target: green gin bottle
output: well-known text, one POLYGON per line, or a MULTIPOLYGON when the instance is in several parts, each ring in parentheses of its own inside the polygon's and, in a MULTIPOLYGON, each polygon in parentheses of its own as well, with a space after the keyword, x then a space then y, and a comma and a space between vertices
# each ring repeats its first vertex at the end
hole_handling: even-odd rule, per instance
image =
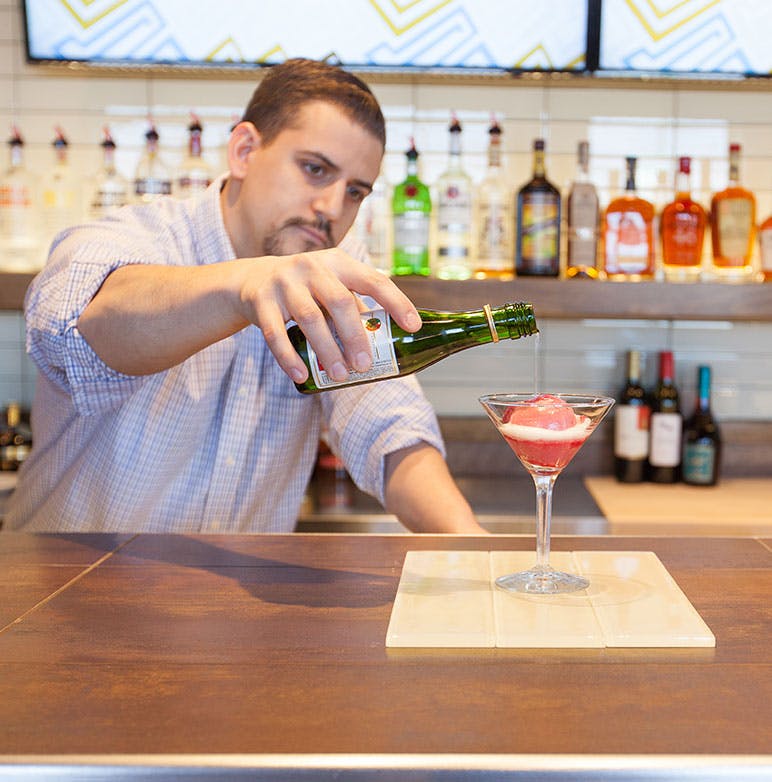
POLYGON ((288 329, 290 341, 307 366, 310 375, 305 382, 296 386, 302 393, 314 393, 325 390, 410 374, 427 367, 452 354, 468 348, 505 339, 515 339, 536 334, 538 330, 532 306, 528 303, 508 303, 498 307, 485 306, 479 310, 463 312, 446 312, 418 309, 423 325, 416 333, 403 331, 382 308, 361 313, 362 323, 370 338, 373 361, 371 369, 363 373, 350 371, 348 380, 341 382, 333 381, 327 374, 299 327, 295 324, 288 329))
POLYGON ((406 153, 407 165, 407 174, 405 179, 394 188, 392 199, 393 233, 393 252, 392 275, 429 275, 429 253, 430 219, 432 206, 429 188, 418 177, 418 152, 412 138, 411 145, 406 153))

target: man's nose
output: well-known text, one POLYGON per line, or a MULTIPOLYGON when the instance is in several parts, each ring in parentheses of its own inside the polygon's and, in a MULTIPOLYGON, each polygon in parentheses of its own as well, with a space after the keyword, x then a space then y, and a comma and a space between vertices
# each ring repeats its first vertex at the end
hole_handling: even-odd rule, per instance
POLYGON ((344 207, 346 187, 346 183, 342 181, 336 181, 316 193, 313 203, 313 208, 316 213, 324 216, 327 220, 332 221, 340 218, 344 207))

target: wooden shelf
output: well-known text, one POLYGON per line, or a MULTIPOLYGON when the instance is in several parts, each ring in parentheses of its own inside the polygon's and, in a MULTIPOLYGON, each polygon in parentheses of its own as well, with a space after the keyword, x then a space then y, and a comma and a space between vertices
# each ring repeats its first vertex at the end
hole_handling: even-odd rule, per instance
POLYGON ((533 304, 537 318, 573 319, 577 318, 673 320, 719 320, 772 322, 772 284, 754 283, 739 284, 715 283, 618 282, 583 280, 563 280, 551 278, 520 278, 510 281, 483 280, 449 281, 417 277, 392 278, 418 307, 443 310, 479 309, 486 303, 498 305, 508 301, 527 301, 533 304))
MULTIPOLYGON (((537 318, 572 319, 576 318, 674 320, 712 320, 772 322, 772 284, 756 283, 739 284, 719 283, 702 283, 684 284, 660 282, 619 282, 530 278, 520 278, 510 281, 484 280, 450 281, 419 277, 394 277, 395 282, 420 307, 443 310, 480 309, 485 302, 495 305, 510 301, 527 301, 533 303, 537 318)), ((0 273, 0 310, 22 310, 25 292, 34 275, 17 273, 0 273)))

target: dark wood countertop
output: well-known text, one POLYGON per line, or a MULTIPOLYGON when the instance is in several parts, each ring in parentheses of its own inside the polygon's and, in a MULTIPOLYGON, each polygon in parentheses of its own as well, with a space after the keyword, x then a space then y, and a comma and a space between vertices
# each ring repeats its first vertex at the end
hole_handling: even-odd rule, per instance
POLYGON ((553 550, 610 549, 654 551, 716 635, 716 649, 470 650, 389 650, 383 644, 404 556, 412 549, 534 549, 533 536, 488 537, 332 535, 194 536, 27 535, 2 531, 0 547, 0 779, 13 779, 21 766, 51 771, 53 764, 123 767, 126 779, 170 765, 209 766, 209 774, 196 779, 227 779, 235 767, 253 769, 249 779, 298 779, 303 768, 317 772, 301 778, 364 779, 340 770, 393 768, 378 780, 423 779, 459 779, 458 768, 488 769, 489 774, 540 767, 548 779, 590 779, 588 769, 609 766, 608 779, 621 779, 624 768, 648 768, 646 779, 676 779, 689 767, 699 768, 698 779, 771 778, 772 620, 772 539, 730 538, 553 537, 553 550), (566 773, 584 766, 585 777, 566 773), (745 763, 757 776, 742 776, 745 763))

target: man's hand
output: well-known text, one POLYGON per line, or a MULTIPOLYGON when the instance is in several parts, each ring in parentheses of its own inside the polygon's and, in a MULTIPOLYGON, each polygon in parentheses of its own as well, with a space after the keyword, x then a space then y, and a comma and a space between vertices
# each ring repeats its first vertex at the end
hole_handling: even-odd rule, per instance
POLYGON ((372 361, 368 340, 360 319, 361 302, 355 294, 371 295, 404 330, 412 332, 420 329, 421 322, 415 307, 392 281, 379 272, 354 259, 341 249, 333 248, 284 256, 243 259, 244 273, 240 291, 241 312, 244 318, 258 326, 282 369, 297 383, 307 380, 307 369, 289 341, 286 331, 286 321, 295 320, 333 379, 342 381, 348 377, 348 367, 360 372, 370 369, 372 361), (331 318, 344 351, 333 337, 326 316, 331 318))

